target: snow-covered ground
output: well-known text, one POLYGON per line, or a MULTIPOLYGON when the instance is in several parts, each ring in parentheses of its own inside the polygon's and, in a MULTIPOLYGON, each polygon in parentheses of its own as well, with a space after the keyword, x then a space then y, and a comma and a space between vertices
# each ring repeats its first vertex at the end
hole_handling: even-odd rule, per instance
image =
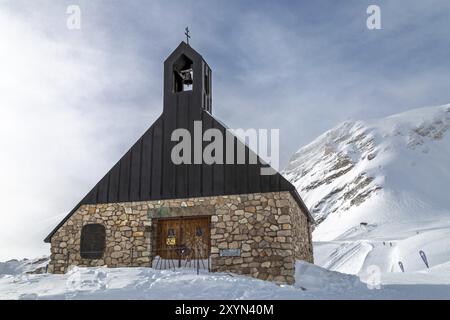
POLYGON ((65 275, 16 273, 0 275, 0 299, 264 299, 268 300, 281 299, 450 299, 450 264, 415 275, 397 274, 401 277, 385 278, 379 279, 377 274, 368 275, 362 279, 368 282, 369 286, 355 276, 327 270, 317 266, 298 261, 296 268, 296 285, 280 285, 243 276, 223 273, 201 273, 197 275, 195 270, 184 269, 170 270, 157 270, 150 268, 81 268, 75 267, 65 275), (446 275, 447 285, 439 284, 444 273, 446 275), (415 283, 420 279, 420 284, 410 284, 415 283), (381 285, 377 280, 381 280, 381 285))
MULTIPOLYGON (((295 153, 283 174, 296 186, 318 223, 313 233, 315 262, 328 269, 356 275, 365 273, 368 269, 379 268, 386 281, 406 278, 411 282, 415 276, 418 282, 423 281, 423 275, 440 268, 447 268, 450 258, 450 199, 449 195, 450 175, 450 105, 417 109, 372 121, 348 121, 325 133, 308 145, 301 148, 295 153), (425 259, 431 269, 426 268, 425 259), (401 264, 405 272, 402 276, 401 264)), ((448 283, 448 277, 439 278, 434 272, 434 276, 425 276, 434 283, 448 283)))
POLYGON ((296 186, 318 223, 313 233, 315 265, 298 262, 296 269, 296 285, 288 286, 225 273, 202 273, 198 275, 192 270, 157 270, 150 268, 75 268, 65 275, 41 274, 29 274, 32 270, 45 268, 45 259, 0 263, 0 299, 450 299, 450 198, 449 194, 450 176, 450 105, 436 107, 422 108, 370 122, 348 121, 327 132, 297 152, 283 173, 296 186))

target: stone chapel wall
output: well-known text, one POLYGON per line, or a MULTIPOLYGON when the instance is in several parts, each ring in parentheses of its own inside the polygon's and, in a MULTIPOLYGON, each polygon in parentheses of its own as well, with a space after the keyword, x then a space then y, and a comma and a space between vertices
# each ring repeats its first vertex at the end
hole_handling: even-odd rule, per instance
POLYGON ((305 215, 289 192, 268 192, 270 193, 235 195, 152 201, 87 205, 82 205, 62 226, 51 238, 51 261, 49 265, 49 272, 58 273, 65 273, 71 265, 86 266, 129 267, 148 267, 152 265, 156 235, 155 221, 159 218, 190 216, 211 216, 211 271, 232 272, 281 283, 294 283, 295 259, 313 262, 310 226, 305 215), (102 259, 83 259, 80 255, 80 238, 83 225, 92 223, 102 224, 106 231, 106 246, 102 259), (222 256, 225 251, 234 251, 238 256, 222 256))

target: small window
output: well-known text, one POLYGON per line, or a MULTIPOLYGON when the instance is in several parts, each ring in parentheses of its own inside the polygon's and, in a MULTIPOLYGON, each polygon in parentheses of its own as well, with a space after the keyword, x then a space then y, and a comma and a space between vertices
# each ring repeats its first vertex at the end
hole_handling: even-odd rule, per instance
POLYGON ((201 237, 203 234, 203 229, 201 227, 197 227, 196 230, 196 235, 197 237, 201 237))
POLYGON ((83 227, 81 232, 80 247, 80 252, 81 258, 88 259, 98 259, 102 258, 104 253, 106 236, 105 231, 105 227, 100 224, 88 224, 83 227))
POLYGON ((209 95, 210 93, 210 89, 209 87, 210 85, 208 73, 206 73, 204 79, 205 83, 204 84, 206 95, 209 95))
POLYGON ((168 229, 168 236, 171 237, 175 237, 175 233, 174 229, 168 229))

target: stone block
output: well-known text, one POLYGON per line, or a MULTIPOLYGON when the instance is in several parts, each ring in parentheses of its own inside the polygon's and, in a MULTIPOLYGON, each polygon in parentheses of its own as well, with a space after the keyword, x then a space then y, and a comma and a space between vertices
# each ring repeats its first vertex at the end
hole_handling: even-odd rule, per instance
POLYGON ((291 221, 290 216, 288 215, 281 215, 278 219, 278 223, 283 224, 292 222, 291 221))

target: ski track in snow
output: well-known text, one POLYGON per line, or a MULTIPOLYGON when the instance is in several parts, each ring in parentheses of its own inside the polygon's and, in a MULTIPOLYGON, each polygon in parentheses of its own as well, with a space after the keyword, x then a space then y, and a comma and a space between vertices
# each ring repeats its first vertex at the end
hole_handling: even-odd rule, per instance
POLYGON ((353 242, 344 242, 330 255, 330 259, 322 267, 335 271, 339 271, 351 274, 355 274, 359 272, 362 268, 367 256, 373 248, 372 244, 362 241, 357 241, 353 242))

